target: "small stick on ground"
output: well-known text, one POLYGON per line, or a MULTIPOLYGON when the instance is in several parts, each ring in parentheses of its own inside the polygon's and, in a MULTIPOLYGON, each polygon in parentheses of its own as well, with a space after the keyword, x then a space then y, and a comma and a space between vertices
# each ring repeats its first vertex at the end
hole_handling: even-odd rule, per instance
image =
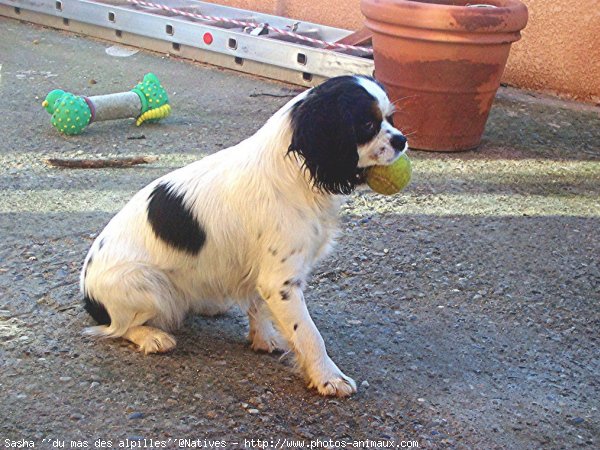
POLYGON ((103 168, 118 168, 129 167, 141 164, 147 164, 156 161, 158 158, 154 156, 142 156, 140 157, 131 157, 102 159, 64 159, 52 158, 45 160, 46 164, 55 167, 88 169, 103 168))
POLYGON ((249 94, 249 97, 256 97, 263 96, 281 98, 294 97, 299 94, 296 93, 284 94, 269 93, 265 92, 261 92, 259 93, 255 93, 249 94))

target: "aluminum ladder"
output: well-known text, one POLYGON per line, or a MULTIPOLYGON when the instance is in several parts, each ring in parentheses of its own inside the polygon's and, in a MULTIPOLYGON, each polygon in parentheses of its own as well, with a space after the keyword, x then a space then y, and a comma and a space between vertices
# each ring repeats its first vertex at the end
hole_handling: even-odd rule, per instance
POLYGON ((156 0, 152 1, 129 0, 0 0, 0 15, 124 44, 170 54, 197 61, 299 85, 313 86, 330 77, 347 74, 373 75, 374 66, 371 48, 343 45, 368 41, 368 33, 354 33, 342 29, 193 0, 156 0))

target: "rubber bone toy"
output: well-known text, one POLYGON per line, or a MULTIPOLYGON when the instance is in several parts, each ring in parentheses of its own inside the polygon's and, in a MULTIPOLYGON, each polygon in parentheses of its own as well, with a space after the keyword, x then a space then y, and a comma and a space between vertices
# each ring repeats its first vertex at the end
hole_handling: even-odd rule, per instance
POLYGON ((171 111, 167 94, 157 77, 153 73, 149 73, 144 76, 143 80, 130 91, 126 92, 88 97, 79 96, 60 90, 53 90, 46 97, 42 105, 51 116, 51 123, 58 131, 67 135, 73 135, 80 134, 88 124, 97 121, 120 119, 135 117, 137 127, 145 122, 155 122, 169 115, 171 111))

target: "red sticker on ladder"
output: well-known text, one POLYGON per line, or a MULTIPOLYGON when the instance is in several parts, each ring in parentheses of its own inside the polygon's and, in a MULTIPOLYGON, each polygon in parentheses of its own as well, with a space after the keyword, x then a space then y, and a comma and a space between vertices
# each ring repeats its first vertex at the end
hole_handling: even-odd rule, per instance
POLYGON ((214 39, 211 33, 206 32, 203 36, 203 40, 205 44, 210 45, 212 44, 214 39))

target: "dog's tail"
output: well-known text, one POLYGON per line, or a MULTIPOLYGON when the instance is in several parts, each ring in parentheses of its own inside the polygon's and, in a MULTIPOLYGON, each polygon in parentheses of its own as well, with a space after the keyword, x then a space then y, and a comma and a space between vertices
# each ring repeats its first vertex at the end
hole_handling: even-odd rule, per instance
POLYGON ((92 317, 99 325, 111 325, 111 319, 109 314, 103 304, 97 301, 87 293, 84 298, 84 308, 92 317))
POLYGON ((110 326, 102 325, 97 326, 88 327, 83 330, 83 334, 86 336, 101 338, 108 338, 113 337, 111 331, 109 331, 110 326))
POLYGON ((91 327, 84 328, 83 335, 101 338, 115 338, 123 336, 131 326, 136 325, 135 321, 136 314, 115 314, 117 320, 112 320, 111 316, 105 306, 96 300, 88 294, 84 298, 84 308, 99 325, 91 327))
POLYGON ((103 337, 107 338, 113 336, 115 329, 111 330, 111 318, 107 310, 102 303, 98 302, 88 294, 86 294, 83 300, 85 309, 100 326, 89 327, 83 330, 83 334, 88 336, 99 337, 103 337))

